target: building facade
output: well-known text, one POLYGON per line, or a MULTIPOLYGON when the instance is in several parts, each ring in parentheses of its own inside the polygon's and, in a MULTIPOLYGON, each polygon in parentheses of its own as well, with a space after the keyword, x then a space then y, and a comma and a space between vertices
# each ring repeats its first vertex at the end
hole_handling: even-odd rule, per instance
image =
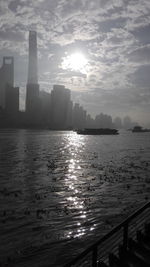
POLYGON ((5 109, 5 104, 6 90, 6 86, 8 85, 12 87, 14 86, 14 58, 12 57, 3 57, 3 63, 1 68, 0 69, 0 107, 3 109, 5 109))
POLYGON ((51 127, 55 129, 65 129, 69 126, 67 124, 68 118, 68 113, 71 105, 70 94, 70 90, 65 88, 63 85, 55 85, 54 84, 53 89, 51 92, 51 127))
POLYGON ((37 53, 37 35, 35 31, 30 31, 29 34, 29 49, 28 68, 28 77, 26 89, 26 109, 27 121, 30 125, 32 123, 34 124, 38 124, 40 113, 40 107, 39 88, 38 80, 37 53))

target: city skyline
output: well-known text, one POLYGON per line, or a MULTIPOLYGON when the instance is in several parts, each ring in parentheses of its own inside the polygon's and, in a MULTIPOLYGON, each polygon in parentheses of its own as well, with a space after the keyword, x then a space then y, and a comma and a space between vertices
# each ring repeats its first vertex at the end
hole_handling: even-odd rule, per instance
MULTIPOLYGON (((53 89, 50 93, 40 90, 40 86, 38 82, 38 59, 37 55, 38 51, 37 46, 37 32, 32 30, 33 31, 29 31, 28 48, 28 68, 27 72, 28 74, 26 87, 25 108, 24 112, 19 110, 19 87, 14 87, 14 57, 7 56, 3 58, 3 63, 0 69, 0 127, 35 128, 41 128, 55 130, 67 130, 89 128, 111 128, 115 127, 119 129, 123 128, 128 129, 133 127, 138 124, 132 121, 130 117, 126 116, 122 121, 120 117, 117 117, 113 120, 111 116, 103 113, 97 114, 93 119, 79 103, 73 103, 71 99, 71 91, 63 85, 53 85, 53 89)), ((83 59, 79 61, 79 54, 76 54, 75 57, 69 59, 68 62, 72 67, 79 68, 82 72, 83 68, 84 58, 80 57, 83 59)))
POLYGON ((96 1, 91 2, 86 0, 80 1, 54 1, 23 1, 16 0, 14 1, 1 1, 0 54, 0 58, 7 55, 14 56, 15 60, 15 86, 20 86, 21 100, 21 108, 25 107, 25 98, 27 78, 28 56, 28 30, 32 29, 36 29, 38 37, 38 63, 40 89, 50 93, 54 84, 62 84, 67 88, 71 89, 72 98, 74 102, 78 102, 93 116, 102 112, 110 114, 114 117, 118 116, 122 117, 128 115, 134 120, 142 124, 149 125, 150 97, 150 80, 149 75, 150 69, 149 58, 150 52, 149 45, 150 41, 149 37, 150 27, 149 21, 150 11, 150 4, 148 0, 142 1, 108 1, 96 1), (80 58, 82 61, 78 64, 80 58))

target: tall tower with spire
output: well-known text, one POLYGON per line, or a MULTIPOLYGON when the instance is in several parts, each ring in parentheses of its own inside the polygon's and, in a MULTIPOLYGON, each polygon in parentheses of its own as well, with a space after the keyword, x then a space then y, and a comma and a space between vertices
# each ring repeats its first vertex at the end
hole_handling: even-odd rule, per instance
POLYGON ((26 93, 26 110, 28 122, 31 124, 32 122, 35 123, 38 121, 39 101, 39 91, 38 76, 37 49, 37 35, 36 31, 29 31, 29 49, 28 68, 28 75, 26 93))
POLYGON ((30 31, 29 34, 29 53, 28 70, 28 84, 36 84, 38 83, 38 79, 37 62, 37 36, 36 31, 30 31))

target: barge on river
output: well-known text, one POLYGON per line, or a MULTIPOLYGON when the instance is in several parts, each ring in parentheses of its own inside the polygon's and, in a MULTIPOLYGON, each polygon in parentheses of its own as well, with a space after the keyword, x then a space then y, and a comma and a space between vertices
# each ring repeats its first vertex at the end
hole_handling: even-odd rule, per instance
POLYGON ((119 134, 117 129, 103 128, 96 128, 98 129, 94 128, 86 128, 84 129, 79 129, 75 132, 77 132, 77 134, 86 135, 114 135, 119 134))
POLYGON ((139 132, 137 133, 141 132, 139 133, 144 132, 150 132, 150 129, 144 129, 140 126, 135 126, 132 130, 133 134, 135 132, 139 132))

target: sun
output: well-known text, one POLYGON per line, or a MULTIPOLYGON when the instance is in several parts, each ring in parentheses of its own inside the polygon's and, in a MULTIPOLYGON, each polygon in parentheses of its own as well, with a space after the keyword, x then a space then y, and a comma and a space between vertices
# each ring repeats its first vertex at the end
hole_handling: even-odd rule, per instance
POLYGON ((72 71, 77 71, 82 73, 85 74, 87 73, 87 68, 88 62, 85 56, 81 53, 74 53, 72 54, 67 56, 63 58, 62 67, 64 69, 70 69, 72 71))

